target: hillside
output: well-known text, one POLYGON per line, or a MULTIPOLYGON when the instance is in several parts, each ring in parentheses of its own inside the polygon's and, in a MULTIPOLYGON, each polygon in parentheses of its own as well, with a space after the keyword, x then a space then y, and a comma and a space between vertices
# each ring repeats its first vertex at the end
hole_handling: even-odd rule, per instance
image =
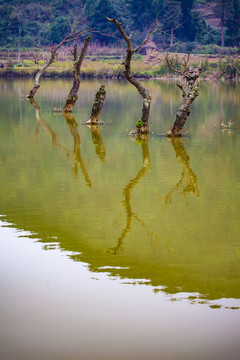
POLYGON ((13 50, 19 47, 26 49, 42 49, 57 43, 69 32, 74 20, 74 14, 79 19, 87 17, 87 26, 92 29, 92 42, 96 42, 101 45, 112 45, 116 43, 115 37, 103 35, 109 30, 104 16, 115 17, 124 22, 127 32, 134 34, 133 42, 139 43, 145 37, 156 18, 156 7, 158 21, 164 30, 154 35, 153 40, 159 48, 175 51, 192 51, 198 44, 206 46, 214 44, 220 46, 239 46, 240 40, 240 0, 218 0, 214 1, 200 0, 100 0, 93 1, 89 0, 9 0, 0 0, 0 46, 2 50, 9 49, 13 50))
POLYGON ((217 16, 216 14, 216 10, 217 2, 215 1, 203 3, 202 1, 195 1, 194 9, 197 11, 198 11, 202 18, 203 19, 206 21, 207 25, 209 25, 214 28, 220 29, 221 28, 220 21, 220 16, 217 16))

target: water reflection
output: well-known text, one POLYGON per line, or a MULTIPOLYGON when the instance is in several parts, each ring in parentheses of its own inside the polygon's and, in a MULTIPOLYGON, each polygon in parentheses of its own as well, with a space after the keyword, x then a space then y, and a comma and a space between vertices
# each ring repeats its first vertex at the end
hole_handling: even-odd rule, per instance
POLYGON ((38 104, 34 99, 28 99, 28 100, 33 106, 35 110, 35 114, 37 122, 36 135, 38 136, 40 131, 40 127, 42 127, 45 131, 51 137, 53 146, 55 146, 59 148, 67 156, 69 156, 70 155, 68 151, 62 147, 60 143, 59 142, 57 135, 49 125, 42 119, 40 106, 38 104))
MULTIPOLYGON (((0 182, 0 211, 15 228, 28 230, 33 238, 42 242, 47 250, 57 247, 72 259, 86 263, 91 271, 108 272, 110 276, 119 276, 122 280, 131 279, 137 283, 141 279, 145 279, 155 292, 162 291, 173 296, 197 293, 198 299, 216 300, 224 297, 239 299, 239 222, 238 215, 240 210, 239 187, 240 170, 239 161, 239 136, 223 136, 218 126, 211 134, 211 139, 207 138, 208 130, 203 133, 195 130, 202 127, 202 115, 211 128, 219 121, 221 108, 208 88, 206 100, 207 104, 201 103, 195 107, 201 109, 194 125, 194 134, 188 143, 183 139, 170 139, 155 137, 148 142, 147 137, 137 139, 139 146, 133 145, 125 136, 127 127, 137 113, 139 106, 134 100, 134 94, 121 84, 113 84, 110 102, 106 103, 107 117, 114 120, 110 132, 96 126, 78 128, 76 121, 72 115, 57 118, 48 110, 53 108, 57 101, 41 100, 41 107, 32 100, 37 122, 37 136, 42 128, 47 136, 43 136, 36 141, 35 133, 36 121, 32 121, 33 109, 27 101, 22 101, 22 122, 19 121, 19 111, 18 92, 16 91, 16 101, 12 101, 11 86, 3 95, 1 122, 0 160, 3 170, 0 182), (80 186, 71 173, 72 167, 76 176, 82 173, 87 186, 80 186), (132 102, 130 113, 125 112, 123 105, 125 101, 132 102), (52 144, 45 140, 49 136, 52 144), (158 196, 160 191, 161 204, 158 196)), ((151 86, 156 89, 155 97, 164 92, 165 98, 153 122, 158 131, 162 125, 157 117, 168 119, 171 100, 174 108, 175 96, 172 87, 156 83, 151 86)), ((80 100, 83 110, 78 117, 83 119, 88 114, 92 96, 91 89, 80 100), (89 96, 89 103, 85 104, 84 99, 89 96)), ((54 83, 54 90, 59 102, 61 95, 54 83)), ((229 98, 229 109, 233 106, 229 98)), ((236 108, 230 114, 236 114, 236 108)))
POLYGON ((92 183, 89 176, 84 162, 81 155, 81 146, 80 148, 81 142, 79 133, 77 129, 77 123, 72 113, 64 113, 64 116, 67 124, 73 137, 74 141, 74 146, 73 150, 74 154, 74 169, 76 177, 78 174, 78 163, 80 167, 86 183, 89 187, 92 187, 92 183))
POLYGON ((92 137, 93 143, 95 147, 95 151, 96 153, 103 162, 105 161, 106 153, 106 152, 101 135, 100 130, 98 125, 93 125, 86 125, 90 128, 92 137))
POLYGON ((52 141, 52 145, 58 148, 66 157, 71 159, 72 161, 72 156, 70 152, 70 151, 60 144, 58 136, 55 131, 51 128, 51 126, 42 119, 41 113, 41 109, 37 102, 33 99, 28 99, 28 100, 33 106, 35 110, 35 114, 37 122, 36 133, 36 134, 38 137, 40 132, 40 128, 41 126, 44 130, 46 134, 50 135, 52 141))
POLYGON ((33 106, 35 110, 35 114, 37 121, 38 125, 37 126, 36 133, 38 136, 40 125, 44 129, 47 134, 51 136, 53 146, 56 146, 67 158, 71 159, 74 165, 74 170, 76 177, 78 174, 78 164, 79 164, 87 186, 92 187, 92 183, 90 179, 85 165, 81 155, 81 149, 80 147, 81 143, 80 136, 78 132, 77 127, 78 126, 74 117, 71 113, 67 114, 64 114, 65 119, 68 126, 73 137, 74 141, 73 154, 63 146, 60 144, 59 139, 55 131, 42 119, 40 107, 34 99, 28 99, 33 106))
POLYGON ((146 228, 146 226, 144 223, 135 212, 133 212, 131 204, 131 195, 133 190, 143 177, 147 176, 151 168, 150 157, 148 143, 148 135, 141 134, 136 138, 136 142, 141 143, 142 155, 142 166, 135 177, 131 180, 123 190, 124 199, 123 203, 126 211, 126 225, 119 238, 115 247, 109 250, 112 254, 116 255, 119 251, 123 249, 123 242, 127 235, 131 229, 132 218, 136 219, 142 226, 146 228))
POLYGON ((190 159, 184 147, 182 138, 168 138, 169 143, 172 145, 176 155, 176 158, 182 170, 181 178, 171 190, 166 194, 164 198, 165 200, 165 204, 169 204, 173 202, 174 195, 182 195, 183 199, 188 206, 188 201, 187 194, 192 194, 198 197, 200 194, 198 188, 198 184, 197 177, 194 173, 190 165, 190 159))

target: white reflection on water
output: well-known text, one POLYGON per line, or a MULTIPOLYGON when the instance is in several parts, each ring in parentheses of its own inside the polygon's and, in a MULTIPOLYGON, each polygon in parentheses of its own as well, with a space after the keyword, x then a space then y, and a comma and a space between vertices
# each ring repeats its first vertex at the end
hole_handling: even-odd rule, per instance
POLYGON ((1 220, 0 238, 0 359, 8 359, 138 359, 227 359, 237 359, 240 350, 239 337, 240 325, 238 311, 231 311, 225 307, 239 305, 239 299, 220 299, 214 302, 214 310, 206 304, 196 304, 192 307, 189 295, 194 299, 198 298, 199 294, 180 294, 169 296, 163 292, 153 292, 150 286, 139 285, 135 279, 135 286, 128 284, 121 285, 121 280, 110 281, 106 273, 93 273, 89 271, 86 264, 72 261, 57 248, 50 251, 42 251, 42 245, 26 237, 26 232, 18 231, 1 220), (94 281, 92 276, 97 276, 99 281, 94 281), (219 309, 217 305, 224 306, 219 309))

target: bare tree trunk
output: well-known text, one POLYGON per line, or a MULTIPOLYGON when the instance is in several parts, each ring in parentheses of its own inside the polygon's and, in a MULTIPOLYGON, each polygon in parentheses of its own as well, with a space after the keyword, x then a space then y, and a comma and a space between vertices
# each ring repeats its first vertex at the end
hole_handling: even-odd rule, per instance
POLYGON ((56 53, 52 49, 50 58, 44 65, 37 73, 35 77, 35 81, 34 86, 31 90, 27 96, 27 98, 33 98, 37 91, 40 87, 40 79, 43 74, 45 71, 54 61, 56 53))
POLYGON ((97 124, 99 120, 101 112, 106 95, 105 87, 106 86, 102 85, 95 95, 95 99, 93 105, 90 119, 87 122, 87 124, 97 124))
POLYGON ((224 47, 224 28, 222 20, 221 23, 221 46, 224 47))
POLYGON ((170 46, 173 46, 173 25, 171 28, 171 33, 170 46))
POLYGON ((74 46, 73 54, 74 58, 73 73, 74 80, 72 88, 66 100, 66 102, 63 108, 63 112, 72 112, 72 110, 78 98, 78 93, 80 85, 80 74, 81 66, 87 50, 89 44, 91 39, 91 35, 85 39, 85 42, 78 60, 77 59, 77 45, 74 46))
POLYGON ((18 49, 18 61, 20 61, 21 55, 21 51, 20 53, 21 49, 21 26, 19 26, 19 34, 18 49))
POLYGON ((187 68, 187 64, 189 60, 189 54, 187 59, 183 65, 185 70, 182 72, 173 68, 172 65, 172 58, 171 60, 167 54, 165 58, 168 67, 173 71, 179 73, 182 77, 181 83, 178 83, 177 86, 181 89, 183 98, 183 104, 178 108, 175 121, 173 126, 169 130, 166 134, 168 137, 175 136, 182 136, 183 132, 183 128, 185 123, 187 119, 190 114, 190 107, 192 103, 198 95, 198 91, 199 83, 198 79, 201 72, 201 67, 200 65, 195 68, 195 70, 191 70, 187 68))
POLYGON ((117 19, 110 19, 106 17, 107 21, 114 23, 117 27, 120 33, 125 41, 127 45, 126 53, 126 57, 124 63, 125 69, 124 76, 131 84, 135 86, 142 98, 143 102, 142 112, 142 116, 140 120, 136 124, 136 129, 138 133, 145 133, 149 132, 148 122, 149 118, 151 101, 151 95, 147 89, 142 86, 140 82, 139 82, 132 76, 131 69, 131 62, 133 54, 138 52, 147 42, 153 33, 159 30, 157 27, 152 29, 147 36, 143 43, 135 49, 132 48, 131 39, 131 35, 127 36, 126 32, 122 28, 123 23, 119 23, 117 19))
POLYGON ((37 73, 35 77, 35 82, 34 86, 31 90, 27 96, 27 98, 33 98, 37 91, 40 87, 40 79, 43 74, 48 67, 54 62, 57 55, 58 51, 61 47, 67 43, 71 42, 78 39, 79 37, 80 36, 85 34, 88 32, 88 28, 86 27, 81 28, 83 29, 77 30, 78 26, 83 24, 86 19, 87 18, 84 18, 76 24, 74 23, 73 29, 71 31, 60 43, 51 49, 50 59, 46 61, 44 65, 37 73))
POLYGON ((221 0, 221 46, 224 47, 224 30, 225 14, 226 0, 221 0))
POLYGON ((148 120, 149 120, 151 101, 152 97, 148 90, 142 86, 140 82, 139 82, 132 76, 131 71, 131 63, 133 52, 133 51, 127 49, 127 53, 125 61, 125 68, 124 75, 127 80, 133 85, 135 86, 139 93, 142 97, 143 101, 142 110, 142 116, 140 120, 141 121, 137 121, 136 126, 137 132, 144 133, 150 132, 149 131, 148 120))

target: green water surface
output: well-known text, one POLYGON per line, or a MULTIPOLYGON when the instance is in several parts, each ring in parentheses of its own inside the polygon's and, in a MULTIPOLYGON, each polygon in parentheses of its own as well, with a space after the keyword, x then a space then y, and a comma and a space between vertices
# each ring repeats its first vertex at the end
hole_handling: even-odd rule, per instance
MULTIPOLYGON (((222 307, 230 312, 239 308, 240 290, 240 136, 240 84, 201 83, 199 96, 193 105, 186 125, 187 137, 168 140, 164 135, 174 121, 174 115, 181 100, 180 92, 173 82, 150 81, 146 83, 153 97, 150 121, 150 135, 136 141, 126 136, 141 115, 141 99, 135 89, 124 82, 105 81, 107 96, 102 113, 102 126, 87 127, 85 123, 89 118, 94 95, 102 82, 96 81, 82 81, 77 103, 72 116, 64 117, 61 112, 55 112, 63 104, 72 83, 68 80, 43 81, 34 103, 24 98, 33 82, 12 80, 0 82, 0 163, 1 167, 0 188, 0 213, 3 224, 23 232, 22 236, 35 240, 54 257, 56 248, 71 261, 84 263, 94 275, 102 273, 122 283, 148 288, 156 297, 159 293, 168 295, 168 302, 187 298, 191 306, 207 306, 212 312, 222 307)), ((133 359, 135 355, 127 356, 128 352, 119 359, 133 359)), ((113 354, 102 358, 115 358, 113 354)), ((25 240, 19 236, 19 244, 25 240)))

